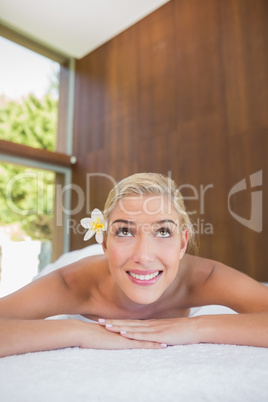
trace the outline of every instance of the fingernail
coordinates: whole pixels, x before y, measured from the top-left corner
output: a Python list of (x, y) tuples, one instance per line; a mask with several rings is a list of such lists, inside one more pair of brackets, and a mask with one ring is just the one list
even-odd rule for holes
[(105, 323), (106, 320), (104, 319), (98, 319), (98, 322), (101, 323)]
[(161, 346), (164, 348), (168, 347), (167, 346), (167, 344), (161, 343)]
[(127, 331), (122, 331), (124, 330), (120, 331), (120, 334), (125, 335), (123, 334), (127, 334)]
[(106, 324), (106, 328), (111, 328), (112, 326), (112, 324)]

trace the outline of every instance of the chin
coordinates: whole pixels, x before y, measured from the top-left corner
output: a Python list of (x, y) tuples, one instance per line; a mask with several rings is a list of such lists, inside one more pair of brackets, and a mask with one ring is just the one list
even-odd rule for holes
[(148, 292), (140, 292), (135, 291), (131, 292), (125, 292), (126, 296), (133, 302), (140, 305), (149, 305), (155, 303), (161, 296), (161, 294), (151, 294)]

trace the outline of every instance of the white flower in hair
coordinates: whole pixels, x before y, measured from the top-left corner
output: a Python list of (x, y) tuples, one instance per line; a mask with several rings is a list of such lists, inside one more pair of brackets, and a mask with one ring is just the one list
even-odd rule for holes
[(83, 227), (87, 229), (88, 229), (84, 237), (84, 241), (89, 240), (96, 232), (96, 241), (101, 244), (103, 241), (103, 231), (107, 231), (107, 222), (104, 218), (103, 215), (99, 209), (95, 208), (92, 212), (91, 214), (91, 218), (83, 218), (80, 222)]

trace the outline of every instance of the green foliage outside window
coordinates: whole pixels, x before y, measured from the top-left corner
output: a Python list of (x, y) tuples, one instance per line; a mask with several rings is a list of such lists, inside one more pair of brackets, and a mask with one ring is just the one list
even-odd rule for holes
[[(54, 193), (54, 173), (25, 168), (12, 164), (4, 163), (0, 163), (0, 226), (12, 223), (19, 222), (23, 231), (32, 238), (43, 240), (51, 239), (52, 235), (52, 224)], [(2, 139), (26, 145), (35, 148), (41, 148), (51, 151), (55, 150), (57, 125), (57, 114), (58, 100), (54, 98), (48, 93), (41, 100), (30, 93), (27, 98), (17, 101), (7, 101), (0, 108), (0, 139)]]

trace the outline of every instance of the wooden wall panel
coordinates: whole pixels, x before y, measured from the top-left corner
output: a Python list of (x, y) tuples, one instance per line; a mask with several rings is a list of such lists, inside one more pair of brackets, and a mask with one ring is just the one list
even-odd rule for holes
[[(266, 265), (268, 250), (266, 246), (268, 219), (265, 207), (267, 203), (268, 99), (268, 2), (264, 0), (172, 0), (159, 9), (76, 63), (76, 84), (74, 152), (79, 160), (74, 169), (74, 183), (82, 189), (84, 196), (83, 208), (72, 216), (78, 226), (79, 220), (95, 207), (102, 209), (113, 179), (117, 181), (132, 173), (146, 171), (155, 171), (171, 175), (182, 188), (191, 217), (200, 236), (200, 255), (219, 260), (249, 274), (259, 280), (268, 281), (268, 272)], [(239, 223), (228, 210), (228, 195), (233, 186), (245, 178), (248, 189), (232, 196), (230, 205), (233, 212), (246, 219), (250, 219), (251, 203), (251, 191), (259, 190), (263, 192), (263, 230), (259, 233)], [(262, 170), (263, 184), (255, 189), (250, 189), (250, 175)], [(72, 236), (72, 249), (84, 247), (83, 236), (73, 229)], [(73, 193), (73, 207), (83, 197)], [(195, 194), (199, 199), (190, 199)]]

